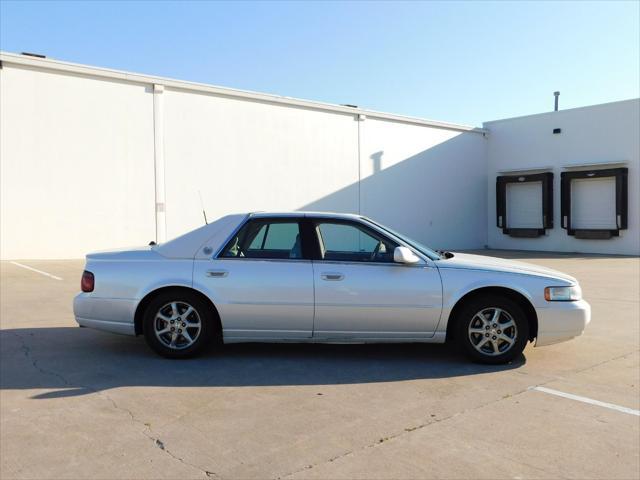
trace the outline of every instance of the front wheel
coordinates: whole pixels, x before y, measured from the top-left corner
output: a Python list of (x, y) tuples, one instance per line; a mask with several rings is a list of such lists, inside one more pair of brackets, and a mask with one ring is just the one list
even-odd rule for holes
[(143, 322), (144, 336), (150, 348), (160, 355), (170, 358), (184, 358), (193, 356), (212, 343), (213, 332), (215, 323), (212, 313), (205, 302), (196, 295), (186, 292), (173, 292), (169, 291), (161, 294), (151, 301), (145, 311)]
[(475, 361), (488, 364), (501, 364), (509, 362), (522, 353), (525, 347), (529, 337), (528, 321), (522, 309), (518, 304), (507, 298), (498, 296), (487, 296), (474, 299), (464, 306), (457, 318), (458, 328), (456, 337), (458, 343), (464, 352)]

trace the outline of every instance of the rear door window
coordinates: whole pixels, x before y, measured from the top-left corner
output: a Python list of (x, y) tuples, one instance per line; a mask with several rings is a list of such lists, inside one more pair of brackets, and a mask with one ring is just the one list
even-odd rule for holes
[(259, 220), (254, 220), (247, 223), (228, 243), (223, 250), (221, 256), (222, 258), (273, 259), (302, 259), (300, 227), (297, 220), (275, 220), (271, 221)]

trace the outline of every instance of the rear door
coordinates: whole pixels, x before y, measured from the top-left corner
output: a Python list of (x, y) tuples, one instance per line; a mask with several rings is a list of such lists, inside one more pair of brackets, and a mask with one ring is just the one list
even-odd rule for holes
[(249, 220), (229, 241), (217, 258), (205, 261), (196, 261), (193, 279), (205, 285), (220, 314), (225, 338), (285, 339), (308, 338), (312, 336), (314, 307), (312, 262), (303, 256), (303, 243), (299, 218), (258, 218)]

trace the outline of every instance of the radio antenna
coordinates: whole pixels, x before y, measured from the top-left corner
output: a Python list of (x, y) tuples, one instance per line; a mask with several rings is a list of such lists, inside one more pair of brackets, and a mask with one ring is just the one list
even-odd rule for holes
[(199, 190), (198, 192), (200, 200), (202, 211), (204, 217), (205, 225), (208, 225), (207, 217), (206, 214), (202, 198), (201, 191)]

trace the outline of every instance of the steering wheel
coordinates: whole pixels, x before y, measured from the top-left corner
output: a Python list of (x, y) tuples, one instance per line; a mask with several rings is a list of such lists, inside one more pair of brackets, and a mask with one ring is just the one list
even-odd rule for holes
[(371, 255), (370, 260), (373, 261), (377, 258), (378, 255), (383, 244), (382, 245), (382, 241), (379, 241), (376, 246)]

